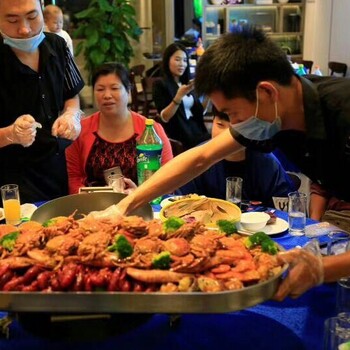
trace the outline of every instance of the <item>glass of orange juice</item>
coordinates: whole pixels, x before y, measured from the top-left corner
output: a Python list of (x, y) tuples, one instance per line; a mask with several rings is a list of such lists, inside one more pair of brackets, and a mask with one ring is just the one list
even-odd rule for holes
[(18, 185), (14, 184), (9, 184), (1, 187), (1, 192), (2, 200), (6, 223), (12, 225), (18, 225), (20, 222), (20, 201), (19, 190)]

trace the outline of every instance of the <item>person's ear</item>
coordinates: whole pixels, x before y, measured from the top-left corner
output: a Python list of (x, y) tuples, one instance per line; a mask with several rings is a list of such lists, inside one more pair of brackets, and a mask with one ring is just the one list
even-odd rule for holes
[(260, 81), (257, 87), (258, 93), (259, 98), (262, 103), (265, 102), (277, 102), (279, 93), (278, 90), (275, 85), (270, 82), (266, 81), (262, 81), (261, 83)]

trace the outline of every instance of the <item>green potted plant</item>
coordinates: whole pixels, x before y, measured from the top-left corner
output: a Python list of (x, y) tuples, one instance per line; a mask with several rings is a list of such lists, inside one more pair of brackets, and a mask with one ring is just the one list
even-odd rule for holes
[(82, 52), (85, 59), (85, 68), (89, 75), (89, 80), (94, 69), (101, 64), (105, 62), (117, 61), (128, 66), (130, 60), (134, 53), (133, 52), (132, 40), (138, 41), (142, 31), (136, 20), (136, 13), (131, 0), (91, 0), (87, 9), (80, 12), (75, 15), (78, 20), (77, 28), (73, 34), (75, 38), (82, 38), (75, 50), (76, 57)]

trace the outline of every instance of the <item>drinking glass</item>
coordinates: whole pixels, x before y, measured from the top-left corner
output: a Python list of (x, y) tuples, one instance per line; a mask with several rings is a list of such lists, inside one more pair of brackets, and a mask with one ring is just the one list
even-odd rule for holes
[(330, 350), (341, 349), (350, 342), (350, 319), (348, 313), (342, 313), (337, 316), (329, 318), (325, 320), (324, 329), (324, 341), (323, 350)]
[[(350, 322), (350, 276), (340, 278), (337, 282), (336, 299), (336, 310), (337, 314), (348, 316)], [(333, 255), (340, 254), (346, 252), (350, 250), (350, 246), (349, 235), (343, 232), (344, 236), (341, 236), (340, 244), (332, 244), (330, 249), (328, 245), (327, 253), (328, 255), (333, 254)], [(343, 237), (346, 235), (347, 237)]]
[(345, 277), (338, 280), (337, 284), (336, 297), (336, 311), (337, 313), (346, 312), (350, 313), (350, 279), (349, 277)]
[(226, 180), (226, 200), (231, 202), (235, 204), (240, 207), (242, 198), (242, 187), (243, 179), (239, 177), (227, 177)]
[(305, 234), (306, 217), (307, 211), (307, 194), (303, 193), (296, 191), (297, 192), (292, 192), (288, 194), (288, 213), (289, 233), (294, 236), (301, 236)]
[(20, 201), (19, 190), (18, 185), (14, 184), (9, 184), (1, 187), (1, 193), (6, 223), (12, 225), (18, 225), (20, 222)]
[(341, 231), (332, 231), (327, 234), (327, 236), (329, 239), (327, 243), (327, 255), (336, 255), (344, 253), (344, 252), (349, 250), (350, 246), (349, 245), (350, 239), (349, 234)]

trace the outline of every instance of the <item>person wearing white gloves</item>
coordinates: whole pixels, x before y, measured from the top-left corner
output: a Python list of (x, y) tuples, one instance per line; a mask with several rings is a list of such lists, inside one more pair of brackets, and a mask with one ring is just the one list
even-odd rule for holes
[(68, 194), (65, 148), (79, 136), (81, 114), (78, 94), (84, 86), (83, 80), (64, 39), (54, 34), (43, 32), (44, 24), (41, 0), (0, 0), (0, 163), (2, 167), (0, 174), (0, 185), (15, 183), (19, 185), (21, 202), (34, 202), (48, 200)]
[(319, 285), (325, 282), (332, 282), (342, 277), (341, 272), (337, 278), (337, 274), (331, 273), (325, 267), (329, 262), (333, 263), (328, 259), (331, 257), (322, 258), (320, 251), (318, 240), (314, 239), (301, 248), (296, 248), (289, 251), (282, 252), (278, 254), (278, 258), (281, 263), (289, 263), (289, 269), (288, 274), (279, 287), (274, 297), (274, 300), (281, 301), (288, 296), (292, 298), (297, 298), (311, 288)]
[(322, 257), (319, 250), (319, 246), (317, 240), (314, 239), (310, 242), (302, 249), (296, 248), (289, 251), (279, 253), (278, 257), (280, 261), (289, 264), (289, 269), (287, 277), (283, 280), (274, 297), (274, 300), (281, 301), (287, 297), (297, 298), (310, 289), (324, 283), (337, 282), (340, 278), (350, 276), (350, 251), (337, 255), (333, 255)]

